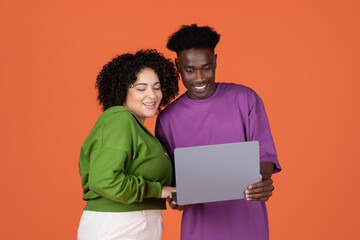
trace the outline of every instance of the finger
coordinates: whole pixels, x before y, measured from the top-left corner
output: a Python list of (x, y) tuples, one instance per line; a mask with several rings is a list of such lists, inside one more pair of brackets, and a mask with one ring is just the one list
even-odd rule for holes
[(272, 185), (268, 185), (270, 186), (267, 186), (259, 188), (255, 188), (251, 190), (246, 190), (245, 193), (246, 194), (260, 193), (263, 192), (272, 192), (274, 190), (274, 186)]
[(257, 201), (263, 201), (264, 199), (268, 199), (272, 196), (272, 192), (265, 192), (263, 193), (255, 194), (247, 195), (244, 197), (248, 200)]
[(272, 193), (270, 192), (265, 192), (263, 193), (255, 194), (247, 195), (248, 198), (255, 198), (259, 199), (261, 198), (268, 197), (272, 196)]
[(249, 190), (256, 188), (259, 188), (264, 187), (270, 185), (272, 185), (273, 181), (270, 179), (266, 179), (268, 180), (264, 180), (264, 181), (253, 184), (248, 187)]
[(261, 194), (268, 195), (268, 194), (273, 192), (274, 188), (271, 186), (267, 186), (269, 187), (262, 188), (251, 190), (250, 190), (244, 195), (248, 195)]
[(263, 193), (253, 194), (247, 195), (245, 196), (247, 200), (248, 199), (255, 199), (270, 198), (268, 197), (272, 196), (272, 192), (261, 192)]
[(259, 182), (254, 184), (253, 184), (248, 187), (249, 190), (256, 188), (264, 187), (265, 185), (265, 183), (263, 182)]
[(170, 203), (169, 205), (171, 209), (178, 209), (178, 205), (176, 204)]
[(177, 211), (178, 209), (178, 211), (182, 211), (186, 208), (185, 207), (184, 205), (178, 205)]
[(178, 210), (181, 211), (186, 209), (191, 205), (178, 205)]
[(171, 200), (173, 201), (168, 202), (171, 209), (178, 209), (178, 206), (175, 201)]

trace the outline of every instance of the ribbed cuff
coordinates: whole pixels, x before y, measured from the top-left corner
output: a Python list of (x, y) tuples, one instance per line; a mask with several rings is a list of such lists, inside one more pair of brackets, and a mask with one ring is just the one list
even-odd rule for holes
[(147, 181), (146, 184), (147, 184), (146, 189), (146, 193), (144, 197), (147, 198), (160, 198), (161, 196), (161, 186), (160, 182), (153, 182)]

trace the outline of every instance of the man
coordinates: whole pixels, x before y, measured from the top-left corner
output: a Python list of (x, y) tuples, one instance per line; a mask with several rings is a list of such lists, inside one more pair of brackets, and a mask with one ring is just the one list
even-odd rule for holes
[[(214, 51), (220, 36), (215, 30), (209, 27), (199, 27), (195, 25), (184, 26), (170, 37), (167, 44), (167, 48), (178, 53), (175, 62), (187, 92), (180, 97), (159, 114), (155, 131), (158, 138), (168, 150), (172, 157), (175, 148), (246, 141), (259, 141), (260, 149), (260, 172), (262, 176), (262, 181), (249, 186), (245, 193), (245, 199), (199, 204), (194, 204), (185, 209), (182, 216), (181, 239), (185, 240), (240, 239), (269, 239), (267, 213), (265, 203), (272, 194), (274, 188), (271, 179), (272, 174), (281, 170), (272, 138), (263, 103), (259, 96), (250, 88), (240, 85), (229, 83), (215, 83), (215, 72), (217, 65), (217, 56)], [(184, 209), (184, 207), (175, 205), (171, 200), (171, 208)]]

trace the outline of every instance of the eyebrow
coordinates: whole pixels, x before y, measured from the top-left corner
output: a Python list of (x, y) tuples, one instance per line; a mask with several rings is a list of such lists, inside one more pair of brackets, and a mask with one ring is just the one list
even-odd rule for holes
[[(149, 84), (145, 83), (138, 83), (133, 86), (143, 85), (147, 86)], [(153, 85), (160, 84), (160, 80), (159, 82), (157, 82)]]
[[(203, 67), (214, 64), (210, 62), (202, 65), (201, 66)], [(186, 65), (185, 67), (190, 68), (195, 68), (195, 66)]]

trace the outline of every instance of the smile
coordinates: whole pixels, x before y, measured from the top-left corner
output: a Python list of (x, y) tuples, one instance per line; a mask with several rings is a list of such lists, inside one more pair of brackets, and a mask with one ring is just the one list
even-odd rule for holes
[(142, 103), (147, 106), (151, 106), (155, 105), (155, 102), (151, 103)]
[(206, 86), (206, 84), (202, 85), (204, 86), (195, 86), (195, 89), (200, 90), (205, 88)]

